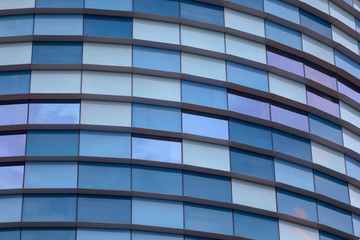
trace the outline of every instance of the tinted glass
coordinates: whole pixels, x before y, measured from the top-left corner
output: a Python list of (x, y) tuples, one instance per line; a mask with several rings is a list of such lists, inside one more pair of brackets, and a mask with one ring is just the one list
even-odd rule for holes
[(130, 184), (131, 180), (131, 169), (129, 165), (116, 164), (108, 163), (101, 163), (79, 162), (79, 188), (109, 189), (116, 190), (130, 190), (131, 188)]
[(342, 238), (340, 238), (332, 235), (325, 232), (320, 231), (320, 240), (345, 240)]
[(338, 81), (338, 91), (343, 94), (349, 97), (355, 101), (360, 102), (360, 93), (357, 91), (352, 87), (350, 87), (350, 84), (346, 84), (342, 82)]
[(319, 117), (311, 114), (309, 114), (310, 132), (326, 139), (337, 143), (341, 145), (342, 145), (342, 137), (341, 126), (338, 125)]
[(311, 66), (306, 65), (304, 66), (305, 70), (305, 77), (315, 81), (322, 85), (323, 85), (332, 89), (336, 91), (337, 89), (336, 82), (336, 78), (330, 73), (326, 73), (322, 70), (316, 69), (315, 67), (311, 67)]
[(84, 35), (93, 36), (111, 37), (126, 38), (132, 38), (132, 18), (124, 18), (108, 16), (104, 16), (84, 15)]
[(311, 14), (305, 11), (301, 10), (300, 11), (300, 17), (301, 25), (302, 25), (322, 35), (331, 39), (331, 25), (330, 23)]
[(340, 117), (340, 115), (339, 104), (336, 102), (330, 100), (322, 96), (321, 96), (309, 91), (307, 91), (307, 97), (308, 105), (312, 106), (321, 110), (327, 113), (335, 116)]
[(4, 16), (0, 17), (0, 35), (1, 37), (10, 36), (31, 35), (33, 34), (33, 26), (34, 16), (32, 15), (18, 15), (16, 16)]
[(134, 11), (136, 11), (150, 13), (154, 14), (171, 16), (175, 17), (179, 17), (179, 1), (177, 0), (134, 0)]
[(318, 203), (318, 207), (319, 223), (327, 226), (332, 227), (351, 234), (353, 233), (352, 222), (351, 213), (342, 209), (333, 206), (320, 201)]
[(50, 239), (55, 240), (75, 240), (75, 229), (55, 228), (48, 228), (44, 229), (34, 228), (24, 228), (21, 233), (21, 239), (24, 240), (46, 240)]
[(265, 0), (264, 3), (264, 11), (285, 19), (292, 22), (299, 24), (299, 9), (296, 7), (292, 5), (286, 3), (279, 0)]
[(33, 54), (32, 63), (57, 64), (65, 63), (80, 64), (82, 61), (82, 43), (74, 42), (33, 42)]
[(291, 29), (275, 23), (266, 20), (265, 22), (266, 36), (267, 38), (283, 44), (300, 50), (302, 49), (301, 35), (300, 32)]
[(1, 72), (0, 75), (0, 94), (14, 94), (29, 93), (30, 83), (30, 71), (19, 71), (15, 72)]
[(56, 103), (43, 103), (45, 104), (38, 103), (34, 103), (29, 105), (29, 123), (36, 124), (79, 124), (79, 118), (80, 104), (72, 103), (74, 104)]
[(12, 104), (8, 105), (0, 105), (0, 114), (1, 118), (0, 119), (0, 125), (9, 125), (22, 124), (27, 124), (27, 120), (28, 104)]
[(360, 78), (360, 64), (354, 61), (348, 57), (336, 50), (334, 50), (335, 56), (335, 60), (336, 66), (337, 66), (343, 69), (358, 78)]
[(269, 103), (268, 103), (250, 98), (236, 95), (232, 94), (228, 94), (229, 110), (248, 115), (263, 119), (270, 120), (270, 114)]
[(181, 163), (181, 142), (170, 141), (140, 138), (132, 137), (132, 158), (137, 159), (157, 161), (177, 163)]
[(316, 171), (315, 170), (314, 175), (316, 191), (317, 192), (324, 195), (342, 202), (349, 203), (348, 185), (346, 182), (324, 174)]
[(25, 147), (26, 135), (24, 134), (18, 134), (14, 135), (0, 135), (0, 157), (19, 156), (25, 155)]
[(131, 238), (130, 239), (131, 232), (128, 230), (122, 230), (104, 229), (100, 229), (82, 228), (78, 228), (77, 231), (77, 235), (76, 239), (79, 240), (100, 240), (98, 239), (105, 240), (120, 240), (118, 239), (125, 240), (130, 240)]
[(18, 166), (0, 166), (0, 189), (22, 188), (23, 184), (23, 180), (24, 166), (20, 165)]
[(20, 222), (21, 220), (22, 199), (22, 195), (3, 195), (1, 196), (0, 197), (0, 222)]
[(273, 105), (271, 105), (271, 120), (278, 123), (286, 125), (293, 128), (308, 132), (309, 131), (308, 116), (304, 114), (302, 114), (283, 108)]
[(213, 5), (195, 1), (191, 0), (180, 0), (180, 7), (181, 17), (184, 18), (188, 18), (194, 20), (223, 26), (224, 24), (224, 18), (223, 7)]
[(346, 164), (347, 175), (354, 178), (358, 180), (360, 180), (360, 162), (346, 155), (345, 154)]
[(304, 73), (303, 64), (301, 61), (301, 59), (293, 57), (283, 52), (277, 51), (276, 52), (272, 50), (270, 52), (268, 49), (267, 53), (268, 63), (270, 65), (284, 70), (304, 77)]
[(133, 231), (132, 234), (132, 240), (150, 240), (154, 239), (161, 240), (183, 240), (183, 236), (181, 235), (166, 234), (160, 233), (137, 231)]
[(84, 0), (60, 0), (62, 1), (54, 0), (36, 0), (36, 7), (55, 8), (83, 8), (84, 6)]
[(35, 15), (35, 21), (34, 34), (39, 35), (82, 35), (83, 31), (83, 15), (63, 15), (57, 14), (55, 15), (41, 14), (39, 15)]
[(227, 202), (231, 202), (231, 183), (230, 178), (215, 176), (211, 175), (192, 172), (184, 171), (184, 195), (199, 198), (209, 199), (211, 200)]
[(253, 8), (258, 10), (263, 11), (264, 6), (263, 5), (263, 0), (230, 0), (228, 1), (243, 5), (247, 7)]
[(85, 0), (85, 7), (88, 8), (106, 9), (111, 10), (118, 10), (131, 11), (132, 9), (132, 0), (121, 0), (123, 1), (115, 0), (103, 0), (100, 2), (97, 0)]
[(0, 230), (0, 239), (13, 240), (20, 240), (20, 229), (2, 229), (4, 230)]
[(136, 191), (160, 193), (165, 194), (182, 195), (182, 171), (173, 169), (159, 168), (142, 166), (138, 166), (134, 165), (132, 168), (132, 190)]

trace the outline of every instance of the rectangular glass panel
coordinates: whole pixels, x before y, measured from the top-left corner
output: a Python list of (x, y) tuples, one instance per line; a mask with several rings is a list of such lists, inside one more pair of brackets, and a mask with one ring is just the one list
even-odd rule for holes
[(319, 172), (315, 171), (315, 177), (314, 175), (315, 182), (316, 192), (324, 195), (342, 202), (349, 203), (348, 185), (346, 182), (324, 174)]
[(264, 7), (263, 4), (263, 0), (230, 0), (228, 1), (243, 5), (247, 7), (253, 8), (258, 10), (263, 11)]
[(270, 114), (269, 103), (243, 96), (241, 96), (229, 93), (228, 95), (229, 109), (231, 111), (237, 112), (243, 114), (263, 119), (270, 120)]
[(79, 115), (80, 108), (80, 104), (76, 103), (30, 103), (29, 110), (29, 124), (79, 124), (79, 120), (80, 114)]
[(85, 0), (85, 8), (108, 9), (106, 10), (116, 10), (131, 11), (132, 9), (132, 0), (120, 0), (122, 1), (116, 0), (103, 0), (100, 2), (97, 0)]
[(279, 230), (281, 238), (281, 240), (285, 240), (289, 239), (294, 240), (319, 240), (319, 230), (296, 224), (282, 220), (279, 220)]
[(136, 231), (132, 231), (132, 240), (154, 240), (152, 239), (161, 240), (183, 240), (183, 235), (179, 235), (167, 234), (150, 232)]
[(271, 120), (278, 123), (286, 125), (293, 128), (308, 132), (309, 130), (308, 116), (304, 114), (302, 114), (283, 108), (273, 105), (271, 105)]
[(70, 64), (78, 64), (82, 63), (82, 42), (33, 42), (33, 52), (32, 63), (39, 64), (43, 63), (44, 64), (63, 64), (67, 63)]
[(326, 120), (315, 115), (309, 113), (310, 132), (323, 138), (329, 140), (338, 144), (342, 145), (342, 135), (341, 126), (334, 123)]
[(105, 240), (120, 240), (118, 239), (125, 240), (130, 240), (131, 238), (131, 232), (128, 230), (123, 230), (103, 229), (96, 229), (82, 228), (78, 228), (77, 230), (77, 234), (76, 239), (79, 240), (100, 240), (98, 239)]
[(356, 127), (360, 128), (360, 111), (359, 111), (356, 109), (341, 101), (340, 102), (340, 106), (341, 118), (346, 121), (356, 126)]
[(20, 165), (18, 166), (0, 166), (0, 189), (7, 189), (22, 188), (23, 184), (24, 165)]
[(132, 38), (132, 18), (124, 18), (109, 16), (84, 15), (84, 35), (91, 36), (111, 37), (124, 38)]
[[(264, 19), (251, 15), (241, 12), (237, 11), (227, 8), (224, 9), (225, 17), (225, 25), (226, 27), (235, 29), (240, 31), (245, 32), (262, 37), (265, 37)], [(255, 3), (255, 0), (251, 1)], [(258, 0), (261, 1), (262, 3), (262, 0)]]
[(0, 4), (0, 9), (10, 9), (27, 8), (33, 8), (35, 5), (35, 0), (14, 0), (12, 1), (1, 1)]
[(63, 70), (31, 70), (31, 87), (30, 92), (33, 93), (80, 93), (81, 77), (81, 70), (69, 70), (71, 71)]
[(51, 8), (83, 8), (84, 6), (84, 0), (60, 0), (62, 1), (56, 0), (36, 0), (36, 7)]
[(8, 105), (0, 105), (0, 114), (1, 118), (0, 119), (0, 125), (11, 125), (22, 124), (26, 124), (27, 122), (28, 104), (10, 104)]
[(304, 34), (302, 34), (302, 41), (303, 51), (308, 53), (332, 64), (334, 64), (334, 53), (333, 48), (327, 45), (308, 36)]
[(23, 228), (21, 234), (21, 239), (24, 240), (46, 240), (50, 239), (55, 240), (75, 240), (75, 229), (59, 228)]
[(316, 163), (331, 169), (339, 172), (345, 174), (345, 163), (344, 154), (340, 152), (334, 150), (330, 148), (324, 146), (315, 142), (311, 142), (312, 158), (314, 163)]
[(15, 135), (0, 135), (0, 157), (20, 156), (26, 155), (25, 154), (25, 149), (26, 135), (24, 134), (17, 134)]
[(32, 46), (32, 42), (22, 42), (18, 43), (1, 43), (0, 46), (0, 65), (11, 65), (26, 64), (30, 64), (31, 62)]
[(360, 162), (346, 155), (345, 154), (346, 164), (347, 175), (354, 178), (358, 180), (360, 180)]
[(279, 0), (265, 0), (264, 3), (264, 11), (269, 13), (271, 14), (295, 23), (298, 24), (300, 23), (299, 16), (299, 8), (281, 1)]
[(333, 101), (330, 100), (322, 96), (321, 96), (309, 91), (307, 91), (307, 97), (308, 105), (314, 107), (323, 111), (329, 114), (333, 115), (337, 117), (340, 117), (340, 112), (339, 105), (337, 102)]
[(20, 240), (20, 229), (1, 229), (0, 232), (0, 239), (13, 240)]
[(8, 222), (20, 222), (21, 220), (22, 199), (22, 195), (3, 195), (1, 196), (0, 197), (0, 221), (1, 223)]
[(223, 12), (224, 11), (223, 7), (218, 6), (210, 4), (199, 2), (191, 0), (180, 0), (180, 8), (181, 18), (187, 18), (192, 20), (204, 22), (223, 26), (224, 25), (224, 21)]
[(318, 207), (319, 223), (348, 233), (351, 234), (353, 233), (352, 222), (351, 213), (342, 209), (333, 206), (320, 201), (318, 203)]
[(267, 55), (268, 65), (276, 67), (289, 72), (297, 75), (304, 76), (304, 71), (303, 64), (301, 59), (290, 55), (284, 52), (279, 51), (274, 49), (269, 50), (269, 48), (268, 47)]
[(320, 84), (332, 89), (336, 91), (337, 89), (337, 85), (335, 75), (334, 77), (333, 73), (327, 73), (323, 70), (318, 69), (314, 66), (310, 66), (306, 64), (305, 63), (304, 69), (305, 67), (305, 77), (315, 81)]
[(355, 89), (357, 88), (351, 87), (351, 85), (347, 83), (345, 84), (344, 82), (338, 81), (338, 91), (344, 95), (347, 96), (355, 101), (360, 103), (360, 93), (356, 90)]
[(83, 61), (84, 64), (105, 65), (114, 66), (123, 66), (130, 67), (132, 64), (132, 49), (130, 45), (110, 44), (106, 43), (102, 43), (84, 42), (84, 46)]
[(154, 14), (170, 16), (177, 17), (179, 17), (179, 8), (180, 8), (178, 0), (134, 0), (134, 11), (143, 12)]
[(336, 50), (334, 50), (335, 54), (335, 62), (337, 67), (341, 68), (351, 74), (358, 78), (360, 78), (360, 64), (351, 59), (343, 54)]
[(312, 14), (308, 12), (304, 11), (300, 9), (300, 19), (301, 25), (306, 27), (322, 35), (331, 39), (332, 35), (331, 34), (331, 24), (328, 22), (320, 18), (319, 18)]
[(360, 136), (344, 128), (343, 129), (343, 135), (344, 145), (345, 147), (350, 149), (358, 153), (360, 153)]
[(233, 36), (233, 35), (226, 34), (226, 53), (229, 54), (239, 57), (266, 64), (266, 48), (264, 44), (241, 38)]
[(15, 16), (1, 16), (0, 19), (0, 37), (12, 36), (31, 35), (33, 34), (33, 29), (34, 15), (17, 15)]
[(50, 15), (46, 14), (35, 15), (34, 34), (37, 35), (83, 35), (83, 15), (62, 15), (54, 14)]
[(14, 72), (1, 72), (0, 75), (0, 93), (1, 95), (6, 94), (16, 94), (29, 93), (30, 81), (30, 71), (18, 71)]
[(306, 99), (306, 91), (305, 84), (285, 78), (281, 76), (273, 74), (274, 73), (269, 73), (269, 82), (270, 92), (292, 100), (295, 101), (306, 104), (307, 100)]
[[(161, 42), (173, 44), (180, 44), (180, 35), (179, 24), (147, 20), (143, 19), (134, 19), (133, 26), (133, 39), (139, 39), (157, 42)], [(148, 3), (152, 2), (149, 0), (144, 0)], [(163, 2), (170, 0), (161, 0)], [(177, 0), (178, 7), (179, 5)], [(158, 7), (159, 5), (155, 6)], [(160, 1), (156, 0), (154, 1)], [(169, 1), (175, 1), (174, 0)]]
[(274, 23), (270, 21), (266, 20), (265, 23), (266, 34), (266, 38), (267, 38), (280, 43), (297, 49), (302, 50), (302, 46), (301, 33), (281, 25)]

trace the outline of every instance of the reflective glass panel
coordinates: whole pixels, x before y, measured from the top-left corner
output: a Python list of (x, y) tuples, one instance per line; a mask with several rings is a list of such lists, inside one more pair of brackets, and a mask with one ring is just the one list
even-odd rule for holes
[(85, 8), (108, 9), (106, 10), (118, 10), (131, 11), (132, 9), (132, 0), (120, 0), (122, 1), (116, 0), (103, 0), (100, 2), (97, 0), (85, 0)]
[(234, 111), (243, 114), (248, 115), (259, 118), (270, 120), (270, 114), (269, 103), (268, 103), (250, 98), (229, 93), (228, 95), (229, 109), (230, 111)]
[(22, 232), (21, 233), (21, 239), (24, 240), (49, 240), (47, 239), (56, 240), (75, 240), (75, 229), (55, 228), (43, 228), (45, 229), (37, 228), (23, 228)]
[(351, 234), (353, 233), (352, 222), (351, 213), (342, 209), (333, 206), (320, 201), (318, 201), (318, 207), (319, 223), (331, 227), (335, 228), (348, 233)]
[(0, 37), (13, 36), (28, 35), (32, 35), (33, 33), (33, 26), (34, 16), (32, 15), (17, 15), (15, 16), (1, 16), (0, 19)]
[(78, 228), (77, 231), (77, 235), (76, 239), (79, 240), (100, 240), (98, 239), (105, 240), (130, 240), (131, 238), (131, 232), (128, 230), (123, 230), (103, 229), (98, 229), (82, 228)]
[(283, 108), (273, 105), (271, 105), (271, 120), (278, 123), (286, 125), (293, 128), (308, 132), (309, 131), (308, 116), (304, 114), (300, 114), (300, 113)]
[(23, 178), (24, 168), (23, 164), (18, 166), (0, 166), (0, 189), (5, 189), (22, 188), (23, 184)]
[(1, 115), (0, 121), (0, 125), (9, 125), (22, 124), (27, 124), (27, 120), (28, 104), (11, 104), (7, 105), (0, 105), (0, 117)]
[(177, 235), (160, 233), (137, 231), (133, 231), (132, 234), (132, 240), (155, 240), (153, 239), (160, 240), (183, 240), (183, 235)]
[(14, 94), (29, 93), (30, 83), (30, 71), (17, 71), (15, 72), (0, 72), (0, 94)]
[(272, 49), (267, 51), (267, 57), (269, 66), (270, 65), (284, 70), (301, 76), (304, 76), (304, 72), (302, 60), (299, 58), (290, 55), (283, 52)]
[(4, 229), (0, 230), (0, 239), (13, 240), (20, 240), (20, 229)]
[(283, 26), (266, 20), (265, 23), (266, 34), (266, 38), (267, 38), (280, 43), (297, 49), (302, 50), (302, 48), (301, 33), (299, 32)]
[(330, 23), (307, 12), (300, 9), (300, 17), (301, 25), (302, 25), (322, 35), (331, 39), (332, 35), (331, 34), (331, 25)]
[(330, 73), (326, 73), (325, 70), (316, 69), (316, 67), (314, 66), (309, 66), (305, 64), (304, 69), (305, 67), (305, 77), (315, 81), (320, 84), (330, 88), (336, 91), (337, 89), (335, 76), (331, 76), (334, 75)]
[(309, 91), (307, 91), (307, 95), (308, 105), (312, 106), (325, 112), (329, 114), (333, 115), (337, 117), (340, 117), (340, 110), (339, 105), (337, 102), (333, 101), (330, 100), (322, 96), (321, 96)]
[(62, 1), (56, 0), (36, 0), (36, 7), (53, 8), (83, 8), (84, 6), (84, 0), (60, 0)]
[(341, 126), (326, 120), (315, 115), (309, 114), (310, 132), (321, 137), (334, 142), (338, 144), (342, 145), (342, 135)]
[(109, 16), (104, 16), (84, 15), (84, 35), (91, 36), (113, 37), (124, 38), (132, 38), (132, 18), (124, 18)]
[(264, 11), (269, 13), (271, 14), (295, 23), (298, 24), (300, 23), (299, 16), (299, 9), (296, 7), (292, 5), (286, 3), (279, 0), (265, 0), (264, 3)]
[(349, 203), (348, 185), (347, 183), (343, 181), (316, 171), (315, 170), (314, 175), (316, 191), (317, 192), (324, 195), (342, 202)]
[(18, 134), (14, 135), (0, 135), (0, 157), (19, 156), (25, 155), (25, 147), (26, 135), (24, 134)]
[(83, 31), (83, 15), (70, 15), (50, 14), (52, 15), (44, 14), (35, 15), (34, 35), (82, 35)]
[(171, 16), (175, 17), (179, 17), (179, 1), (177, 0), (134, 0), (134, 11), (143, 12), (161, 15)]
[(82, 42), (33, 42), (33, 54), (32, 63), (57, 64), (67, 63), (71, 64), (80, 64), (82, 61)]
[(230, 0), (228, 1), (243, 5), (247, 7), (253, 8), (258, 10), (263, 11), (264, 7), (263, 4), (263, 0)]
[(347, 175), (354, 178), (358, 180), (360, 180), (360, 162), (346, 155), (345, 154), (346, 165)]
[(3, 195), (1, 196), (0, 197), (0, 221), (1, 223), (6, 222), (20, 222), (21, 220), (22, 199), (22, 195)]
[(79, 115), (80, 108), (80, 104), (76, 103), (32, 103), (29, 107), (29, 123), (32, 124), (79, 124), (79, 120), (80, 114)]
[(191, 0), (180, 0), (180, 9), (181, 17), (183, 18), (187, 18), (192, 20), (204, 22), (223, 26), (224, 24), (224, 18), (223, 7), (195, 1)]

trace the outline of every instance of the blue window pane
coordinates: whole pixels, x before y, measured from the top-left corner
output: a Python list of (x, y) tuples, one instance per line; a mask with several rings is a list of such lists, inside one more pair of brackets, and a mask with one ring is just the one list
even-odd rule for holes
[(189, 203), (185, 203), (184, 209), (185, 215), (185, 227), (186, 229), (217, 233), (224, 234), (233, 235), (233, 215), (231, 209), (220, 208), (194, 204)]
[(139, 138), (133, 137), (132, 140), (132, 158), (137, 159), (157, 161), (166, 162), (177, 163), (181, 163), (181, 142), (169, 141), (143, 138)]
[(19, 71), (15, 72), (1, 72), (0, 75), (0, 94), (14, 94), (29, 93), (30, 83), (30, 71)]
[(32, 63), (56, 64), (66, 63), (79, 64), (82, 62), (82, 42), (33, 42), (33, 52)]
[(270, 114), (269, 103), (268, 103), (250, 98), (236, 95), (228, 93), (229, 110), (234, 111), (243, 114), (248, 115), (259, 118), (270, 120)]
[(0, 189), (5, 189), (22, 188), (23, 184), (23, 179), (24, 167), (23, 165), (20, 165), (16, 166), (1, 166), (0, 169)]
[(300, 23), (299, 18), (299, 8), (281, 1), (279, 0), (265, 0), (264, 3), (264, 11), (279, 17), (298, 24)]
[(0, 157), (20, 156), (26, 155), (25, 154), (25, 149), (26, 135), (24, 134), (15, 134), (13, 135), (0, 135)]
[(331, 227), (335, 228), (348, 233), (351, 234), (353, 233), (352, 222), (351, 213), (342, 209), (333, 206), (320, 201), (318, 203), (318, 207), (319, 223)]
[(130, 198), (122, 197), (100, 196), (92, 196), (78, 196), (78, 221), (95, 222), (120, 223), (130, 223), (131, 207), (131, 202)]
[(0, 231), (0, 239), (5, 240), (20, 240), (20, 230), (18, 229), (3, 229), (1, 230)]
[(124, 165), (108, 163), (101, 163), (79, 162), (79, 188), (107, 189), (116, 190), (130, 190), (131, 188), (130, 184), (131, 180), (131, 169), (129, 165)]
[(265, 22), (266, 32), (266, 38), (270, 39), (283, 44), (300, 50), (302, 49), (301, 34), (300, 32), (291, 29), (275, 23), (266, 20)]
[(228, 1), (243, 5), (247, 7), (253, 8), (258, 10), (263, 11), (264, 7), (263, 4), (263, 0), (230, 0)]
[(57, 15), (51, 14), (52, 15), (44, 14), (35, 15), (35, 21), (34, 34), (39, 35), (82, 35), (83, 31), (83, 15), (61, 15), (55, 14)]
[(199, 173), (184, 171), (184, 195), (192, 197), (208, 199), (218, 201), (231, 202), (231, 182), (229, 178)]
[(180, 72), (180, 52), (178, 51), (153, 48), (137, 46), (133, 46), (133, 67), (146, 68), (156, 70), (166, 71), (173, 72)]
[(185, 240), (211, 240), (213, 239), (204, 238), (189, 236), (185, 236)]
[(274, 151), (276, 151), (289, 155), (309, 161), (311, 161), (311, 145), (309, 140), (289, 134), (275, 130), (273, 130), (273, 139)]
[(326, 139), (337, 143), (338, 144), (342, 145), (342, 133), (341, 126), (314, 115), (313, 114), (309, 114), (310, 132), (321, 137)]
[(175, 17), (179, 17), (179, 0), (134, 0), (134, 11), (143, 12), (161, 15), (171, 16)]
[(282, 51), (268, 47), (269, 50), (267, 52), (268, 65), (276, 67), (292, 73), (297, 75), (304, 76), (304, 69), (302, 59), (293, 55), (291, 55)]
[(360, 32), (360, 20), (356, 19), (356, 26), (357, 32)]
[(50, 240), (48, 239), (55, 240), (75, 240), (75, 229), (73, 229), (53, 228), (40, 229), (36, 228), (24, 228), (22, 231), (21, 235), (21, 239), (24, 240)]
[(180, 0), (180, 9), (181, 17), (183, 18), (187, 18), (192, 20), (204, 22), (223, 26), (224, 24), (224, 11), (223, 7), (213, 5), (205, 3), (203, 3), (191, 0)]
[(7, 125), (26, 124), (27, 120), (28, 104), (7, 104), (5, 105), (0, 105), (0, 117), (1, 115), (0, 121), (0, 125)]
[(300, 9), (300, 17), (301, 25), (302, 25), (322, 35), (331, 39), (332, 34), (331, 33), (331, 25), (330, 23), (311, 14), (307, 12)]
[(227, 61), (226, 63), (227, 65), (227, 80), (228, 82), (232, 82), (237, 84), (267, 92), (268, 90), (268, 76), (267, 72), (262, 70), (235, 63)]
[(265, 127), (255, 124), (248, 122), (231, 119), (229, 120), (230, 136), (231, 141), (239, 142), (245, 144), (268, 149), (272, 149), (271, 128)]
[(18, 15), (14, 16), (1, 16), (0, 19), (0, 37), (11, 36), (32, 35), (33, 33), (33, 26), (34, 16), (32, 15)]
[(348, 186), (346, 182), (324, 174), (316, 171), (315, 170), (314, 175), (316, 192), (324, 195), (342, 202), (349, 203), (349, 201)]
[(104, 16), (84, 15), (84, 35), (93, 36), (111, 37), (126, 38), (132, 38), (132, 18), (124, 18), (108, 16)]
[(37, 156), (44, 155), (52, 155), (63, 156), (78, 155), (78, 151), (79, 133), (78, 131), (73, 131), (65, 130), (61, 131), (57, 130), (51, 131), (37, 131), (28, 131), (27, 138), (27, 144), (26, 148), (27, 150), (27, 155), (33, 155)]
[(22, 199), (22, 195), (3, 195), (1, 196), (0, 197), (0, 221), (1, 223), (6, 222), (20, 222), (21, 220)]
[(53, 8), (83, 8), (84, 6), (84, 0), (60, 0), (62, 1), (56, 0), (36, 0), (36, 7)]
[(24, 187), (27, 188), (76, 188), (77, 184), (78, 162), (27, 162), (25, 165), (25, 178)]
[(304, 131), (308, 132), (309, 130), (308, 118), (307, 114), (301, 114), (294, 111), (283, 108), (273, 105), (271, 105), (271, 120), (278, 123), (282, 124)]
[(162, 227), (179, 228), (183, 228), (183, 203), (181, 202), (160, 200), (140, 198), (133, 198), (132, 203), (132, 223), (135, 224), (157, 226)]
[(226, 120), (219, 119), (207, 117), (196, 115), (184, 113), (182, 114), (183, 128), (183, 132), (186, 133), (204, 136), (208, 137), (224, 139), (227, 140), (228, 138), (228, 121)]
[(358, 180), (360, 180), (360, 162), (346, 155), (345, 154), (346, 163), (347, 175), (354, 178)]
[(354, 233), (356, 236), (360, 236), (360, 216), (355, 214), (352, 214), (353, 220)]
[(129, 133), (106, 132), (90, 131), (81, 131), (80, 136), (80, 155), (85, 156), (106, 157), (127, 158), (131, 157), (131, 138)]
[(23, 204), (23, 221), (76, 221), (76, 195), (24, 195)]
[(334, 236), (325, 232), (320, 231), (320, 240), (345, 240), (345, 239)]
[(226, 95), (227, 93), (225, 88), (209, 85), (193, 82), (182, 80), (182, 102), (190, 103), (210, 107), (223, 109), (227, 109), (227, 102)]
[(235, 235), (243, 237), (248, 238), (259, 240), (278, 240), (279, 238), (278, 222), (276, 218), (271, 218), (244, 212), (234, 211), (234, 221)]
[(130, 240), (131, 238), (131, 232), (128, 230), (122, 230), (102, 229), (81, 228), (77, 228), (77, 235), (76, 239), (79, 240), (126, 240)]
[(182, 171), (180, 170), (160, 168), (140, 166), (133, 165), (132, 170), (132, 190), (134, 191), (147, 192), (151, 192), (165, 194), (182, 195)]
[(239, 149), (231, 148), (230, 156), (231, 158), (231, 171), (239, 173), (256, 177), (263, 178), (271, 180), (274, 180), (274, 165), (273, 158), (269, 156), (259, 154), (241, 150)]
[(133, 127), (145, 128), (161, 130), (166, 131), (181, 132), (181, 113), (180, 109), (166, 107), (146, 105), (140, 104), (133, 104)]
[(317, 223), (317, 215), (316, 202), (314, 199), (297, 194), (286, 191), (285, 190), (277, 189), (277, 194), (278, 212), (290, 215), (299, 218), (312, 221)]
[(29, 123), (34, 124), (79, 124), (79, 118), (80, 104), (76, 103), (71, 104), (67, 103), (34, 103), (29, 105)]
[(301, 166), (285, 161), (278, 159), (275, 158), (275, 168), (276, 182), (280, 182), (300, 188), (305, 189), (310, 191), (314, 191), (314, 180), (313, 173), (312, 169), (311, 169)]
[(104, 0), (100, 1), (96, 0), (85, 0), (85, 8), (108, 9), (106, 10), (118, 10), (131, 11), (132, 9), (132, 0), (120, 0), (122, 1), (116, 0)]
[(355, 76), (358, 78), (360, 78), (360, 64), (354, 61), (336, 50), (334, 50), (335, 54), (335, 62), (337, 67), (341, 68), (346, 71)]
[(133, 231), (132, 234), (132, 240), (155, 240), (153, 239), (160, 240), (183, 240), (183, 236), (181, 235), (177, 235), (160, 233), (137, 231)]

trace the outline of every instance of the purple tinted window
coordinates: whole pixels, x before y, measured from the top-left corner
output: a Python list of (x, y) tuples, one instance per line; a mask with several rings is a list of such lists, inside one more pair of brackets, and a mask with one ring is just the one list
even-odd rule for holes
[(284, 70), (301, 76), (304, 76), (304, 71), (303, 64), (300, 60), (293, 59), (280, 54), (271, 51), (267, 51), (268, 65), (270, 65)]
[(271, 115), (272, 121), (289, 126), (290, 127), (298, 129), (304, 131), (308, 132), (309, 130), (308, 118), (307, 115), (300, 114), (289, 110), (272, 105), (271, 106)]
[(29, 111), (29, 123), (42, 124), (79, 124), (79, 108), (80, 108), (79, 104), (59, 103), (36, 103), (30, 104)]
[(340, 82), (338, 82), (338, 91), (343, 94), (356, 101), (360, 103), (360, 93), (356, 91), (348, 86)]
[(13, 104), (9, 105), (0, 105), (0, 117), (1, 115), (0, 121), (0, 125), (9, 125), (22, 124), (27, 124), (27, 120), (28, 104)]
[(26, 135), (24, 134), (20, 134), (16, 135), (0, 135), (0, 157), (19, 156), (25, 155), (25, 147)]
[(248, 115), (264, 119), (270, 120), (269, 104), (267, 103), (252, 99), (232, 94), (228, 94), (229, 110)]
[(307, 95), (308, 105), (312, 106), (337, 117), (340, 117), (339, 107), (338, 103), (333, 102), (325, 98), (315, 94), (309, 91), (307, 91)]
[(336, 78), (324, 73), (309, 66), (305, 65), (305, 77), (315, 81), (320, 84), (332, 89), (336, 91), (337, 90), (336, 83)]
[(4, 166), (0, 167), (0, 189), (5, 189), (22, 188), (23, 184), (23, 178), (24, 166)]

